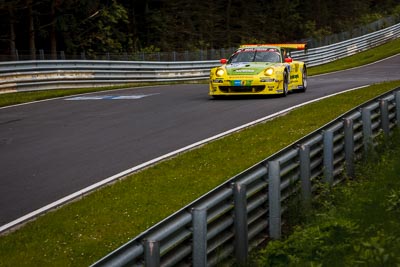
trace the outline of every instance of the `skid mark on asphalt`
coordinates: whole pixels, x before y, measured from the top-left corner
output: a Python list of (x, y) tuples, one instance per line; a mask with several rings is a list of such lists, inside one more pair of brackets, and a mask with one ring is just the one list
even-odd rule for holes
[(80, 96), (68, 98), (64, 99), (67, 100), (71, 101), (82, 100), (86, 101), (93, 100), (135, 100), (150, 96), (157, 95), (160, 93), (156, 93), (154, 94), (147, 94), (127, 95), (113, 95), (93, 96)]

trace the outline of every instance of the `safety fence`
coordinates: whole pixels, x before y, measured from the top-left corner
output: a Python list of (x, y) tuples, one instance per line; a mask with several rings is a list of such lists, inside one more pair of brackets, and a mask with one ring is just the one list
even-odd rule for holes
[(165, 219), (92, 265), (97, 266), (214, 266), (222, 262), (230, 262), (245, 263), (248, 258), (249, 250), (264, 242), (281, 237), (281, 229), (284, 224), (289, 200), (296, 196), (301, 196), (305, 207), (309, 205), (312, 198), (317, 195), (317, 186), (320, 182), (335, 185), (347, 176), (353, 177), (355, 161), (376, 144), (380, 135), (388, 136), (395, 126), (400, 126), (400, 87), (358, 107), (329, 123), (321, 128), (232, 178), (212, 191)]
[[(208, 79), (211, 68), (220, 65), (219, 60), (203, 61), (179, 61), (163, 62), (141, 61), (118, 61), (96, 60), (39, 60), (35, 61), (22, 61), (0, 62), (0, 93), (11, 92), (56, 89), (61, 89), (107, 86), (112, 86), (124, 84), (147, 82), (165, 82), (184, 81), (203, 80)], [(331, 45), (300, 51), (292, 52), (292, 57), (296, 60), (304, 61), (309, 66), (321, 65), (371, 48), (400, 37), (400, 23), (390, 27), (362, 36)]]

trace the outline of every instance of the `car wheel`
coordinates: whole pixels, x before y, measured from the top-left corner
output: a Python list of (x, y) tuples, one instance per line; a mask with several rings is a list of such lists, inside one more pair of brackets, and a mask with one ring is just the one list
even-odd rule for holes
[(307, 82), (307, 70), (305, 66), (304, 65), (302, 76), (302, 84), (303, 88), (299, 91), (301, 92), (305, 92), (307, 88), (308, 83)]
[(283, 91), (281, 95), (283, 96), (287, 96), (288, 92), (289, 83), (288, 79), (288, 75), (287, 71), (284, 71), (283, 76)]

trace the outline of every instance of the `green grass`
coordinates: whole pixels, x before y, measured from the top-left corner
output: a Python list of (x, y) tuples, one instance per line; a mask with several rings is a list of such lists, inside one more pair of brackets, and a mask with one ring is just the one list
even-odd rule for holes
[(302, 107), (284, 116), (228, 136), (137, 173), (125, 179), (87, 196), (81, 200), (67, 205), (36, 220), (27, 224), (21, 229), (6, 236), (0, 237), (0, 252), (1, 266), (85, 266), (95, 261), (154, 224), (231, 177), (328, 122), (357, 105), (400, 85), (400, 80), (349, 92)]
[(400, 135), (397, 131), (389, 141), (372, 154), (358, 166), (355, 179), (347, 181), (345, 185), (335, 187), (318, 199), (315, 204), (318, 208), (308, 215), (308, 223), (297, 226), (292, 234), (282, 241), (272, 241), (263, 249), (259, 252), (251, 266), (272, 266), (276, 267), (291, 266), (367, 266), (371, 267), (392, 266), (400, 266), (400, 164)]

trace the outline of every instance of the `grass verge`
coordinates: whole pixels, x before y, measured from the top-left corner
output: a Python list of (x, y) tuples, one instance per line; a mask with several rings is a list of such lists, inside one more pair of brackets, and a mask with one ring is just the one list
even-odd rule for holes
[(400, 85), (400, 81), (371, 86), (342, 94), (297, 109), (286, 115), (231, 135), (137, 173), (125, 179), (91, 194), (78, 201), (42, 216), (17, 231), (0, 237), (0, 266), (86, 266), (92, 263), (146, 229), (238, 173), (323, 125), (357, 105)]
[(372, 267), (391, 266), (400, 266), (400, 164), (400, 135), (398, 130), (389, 140), (380, 147), (358, 166), (355, 179), (347, 181), (345, 185), (334, 187), (315, 203), (318, 208), (308, 215), (308, 223), (297, 226), (292, 234), (283, 241), (272, 241), (260, 252), (251, 266), (272, 266), (276, 267), (291, 266), (368, 266)]

